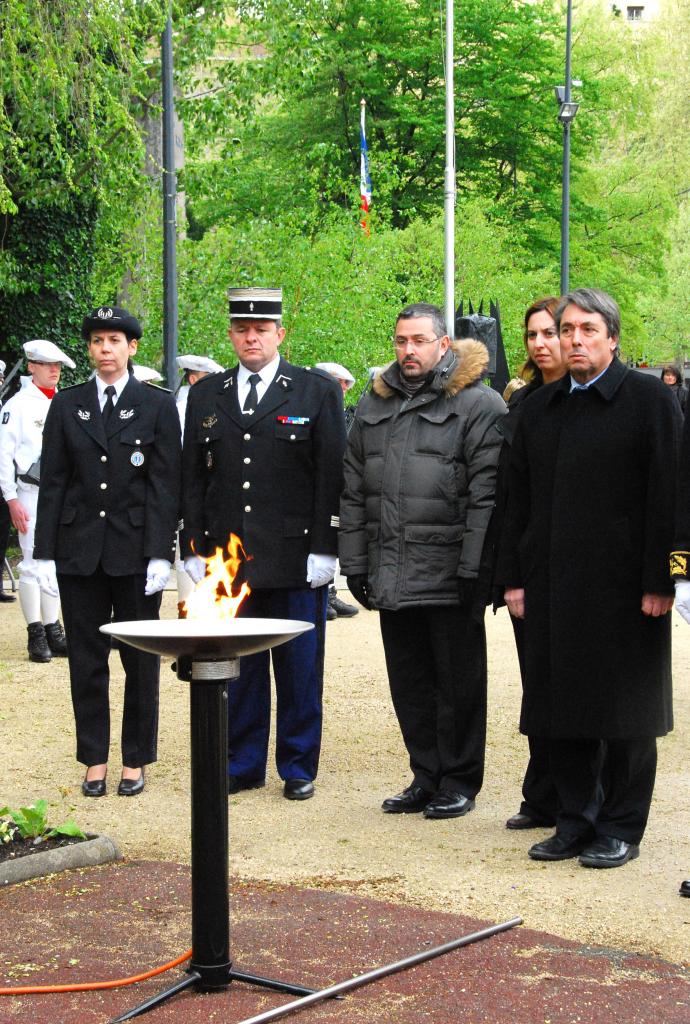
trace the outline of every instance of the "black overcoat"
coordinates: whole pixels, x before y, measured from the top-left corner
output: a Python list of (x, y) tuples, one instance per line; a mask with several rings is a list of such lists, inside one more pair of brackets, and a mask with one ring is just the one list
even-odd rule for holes
[(670, 613), (656, 619), (641, 614), (642, 594), (672, 595), (667, 563), (673, 537), (675, 470), (681, 418), (676, 400), (662, 382), (628, 369), (615, 359), (605, 374), (586, 391), (569, 394), (570, 377), (539, 389), (524, 402), (511, 453), (508, 505), (501, 544), (498, 574), (508, 588), (525, 588), (525, 676), (520, 731), (535, 736), (609, 738), (664, 734), (672, 728)]
[(292, 365), (281, 358), (276, 375), (251, 417), (242, 413), (237, 396), (237, 368), (202, 379), (190, 391), (186, 413), (183, 452), (183, 529), (181, 538), (182, 554), (212, 554), (216, 547), (226, 547), (231, 532), (240, 538), (249, 560), (244, 567), (245, 577), (253, 588), (305, 588), (308, 553), (336, 554), (339, 501), (342, 484), (342, 463), (346, 439), (341, 390), (335, 379), (322, 372)]
[(100, 409), (95, 378), (55, 393), (44, 427), (34, 552), (34, 558), (55, 560), (57, 572), (72, 575), (91, 575), (100, 563), (107, 575), (121, 576), (146, 572), (149, 558), (159, 558), (174, 562), (176, 529), (179, 519), (181, 459), (178, 413), (172, 395), (165, 390), (140, 382), (131, 373), (105, 429)]

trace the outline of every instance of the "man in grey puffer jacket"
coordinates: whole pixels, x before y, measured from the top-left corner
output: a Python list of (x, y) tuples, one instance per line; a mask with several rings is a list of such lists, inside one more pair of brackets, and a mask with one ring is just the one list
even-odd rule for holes
[(496, 467), (502, 439), (496, 425), (507, 409), (499, 395), (480, 382), (488, 364), (487, 348), (473, 340), (450, 343), (441, 309), (423, 302), (403, 308), (397, 320), (394, 341), (396, 360), (375, 377), (371, 391), (359, 403), (345, 458), (345, 482), (340, 511), (339, 557), (351, 592), (364, 607), (378, 609), (393, 704), (410, 758), (414, 781), (403, 792), (382, 802), (386, 813), (423, 812), (426, 818), (458, 818), (472, 809), (483, 779), (486, 721), (486, 650), (483, 603), (476, 592), (483, 541), (493, 507)]

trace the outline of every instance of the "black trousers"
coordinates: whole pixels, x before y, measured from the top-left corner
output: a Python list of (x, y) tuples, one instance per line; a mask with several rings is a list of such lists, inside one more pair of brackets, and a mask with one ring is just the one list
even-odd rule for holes
[(443, 788), (474, 799), (483, 782), (486, 729), (487, 664), (484, 622), (478, 622), (458, 606), (421, 606), (397, 611), (380, 611), (380, 622), (392, 700), (409, 757), (415, 784), (432, 793)]
[(560, 807), (557, 819), (557, 830), (571, 834), (615, 837), (629, 843), (638, 844), (644, 835), (654, 788), (657, 758), (656, 738), (652, 737), (639, 737), (628, 739), (550, 739), (551, 772), (559, 797)]
[[(87, 766), (108, 762), (110, 739), (109, 674), (110, 637), (99, 631), (100, 626), (115, 621), (158, 619), (162, 594), (144, 596), (145, 575), (109, 576), (100, 567), (90, 576), (58, 574), (58, 581), (67, 643), (72, 699), (76, 724), (77, 760)], [(121, 743), (122, 763), (129, 767), (142, 766), (156, 761), (158, 721), (159, 657), (143, 652), (123, 643), (119, 652), (125, 675), (125, 685)]]
[[(555, 824), (558, 802), (556, 789), (551, 775), (549, 741), (546, 737), (528, 736), (529, 758), (524, 777), (522, 789), (523, 800), (520, 806), (520, 812), (536, 820), (542, 821), (546, 824)], [(513, 629), (522, 679), (524, 680), (524, 620), (511, 617), (511, 624)]]

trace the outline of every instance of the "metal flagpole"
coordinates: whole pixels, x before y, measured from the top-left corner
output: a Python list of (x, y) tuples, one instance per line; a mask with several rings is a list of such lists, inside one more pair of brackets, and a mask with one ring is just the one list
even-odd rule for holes
[(360, 199), (361, 217), (360, 224), (368, 237), (370, 233), (369, 222), (369, 212), (371, 204), (372, 192), (371, 181), (369, 169), (368, 149), (366, 139), (366, 102), (363, 97), (360, 102)]
[(161, 40), (162, 96), (163, 110), (162, 127), (163, 170), (162, 177), (163, 207), (163, 259), (164, 313), (163, 329), (164, 343), (164, 374), (168, 388), (175, 389), (177, 376), (178, 304), (176, 255), (176, 177), (174, 143), (174, 110), (172, 32), (172, 20), (170, 14)]
[(454, 105), (454, 0), (446, 0), (446, 36), (445, 59), (446, 92), (445, 103), (446, 125), (446, 153), (444, 207), (444, 286), (446, 330), (452, 341), (455, 333), (455, 299), (454, 294), (455, 252), (454, 245), (456, 189), (455, 174), (455, 128)]

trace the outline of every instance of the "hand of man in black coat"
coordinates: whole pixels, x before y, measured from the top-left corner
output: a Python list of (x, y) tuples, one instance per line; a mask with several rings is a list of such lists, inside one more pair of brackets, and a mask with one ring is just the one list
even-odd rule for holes
[(371, 610), (371, 605), (369, 599), (369, 588), (366, 574), (359, 575), (351, 575), (346, 578), (348, 588), (353, 597), (367, 610)]

